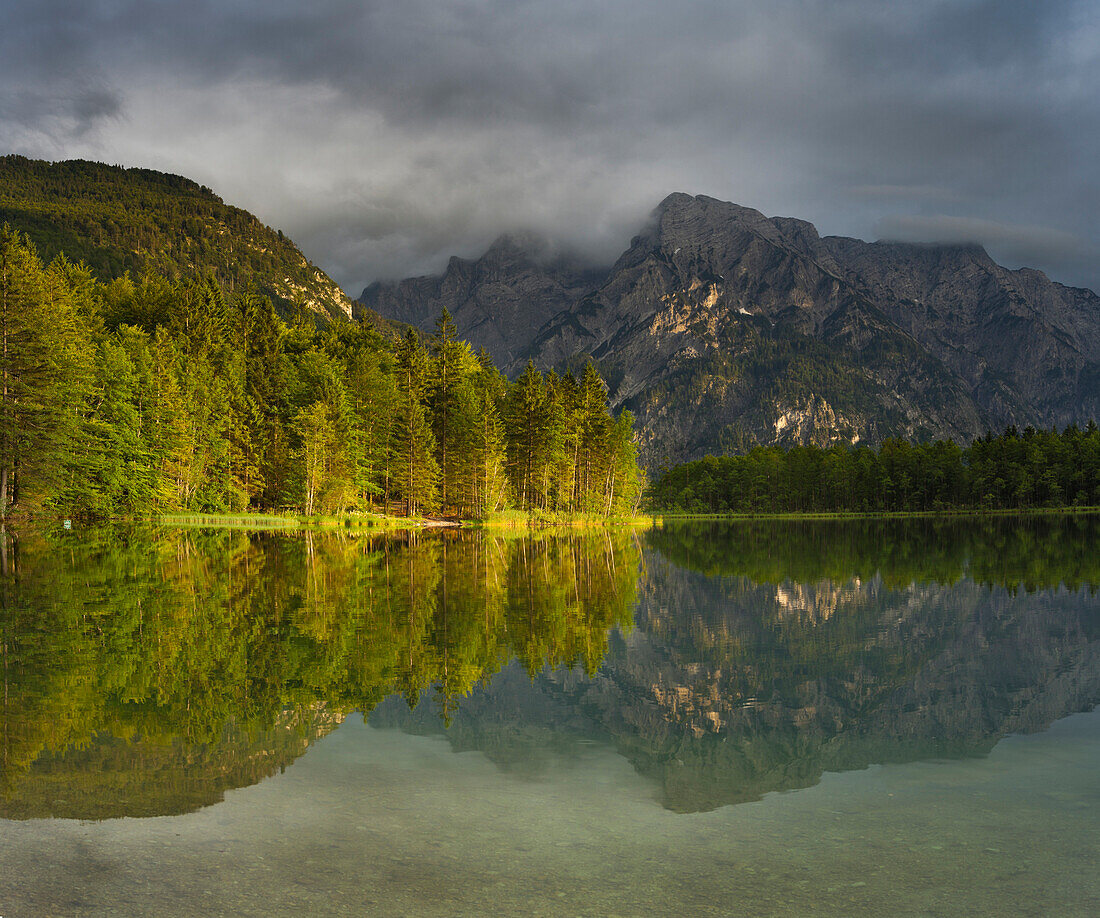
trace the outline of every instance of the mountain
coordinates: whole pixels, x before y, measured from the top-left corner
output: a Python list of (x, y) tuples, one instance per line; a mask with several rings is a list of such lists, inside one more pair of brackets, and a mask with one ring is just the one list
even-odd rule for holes
[(84, 261), (105, 281), (129, 271), (136, 276), (148, 271), (170, 278), (193, 278), (212, 271), (229, 292), (253, 287), (272, 298), (278, 310), (286, 316), (300, 305), (327, 319), (351, 315), (352, 301), (281, 232), (266, 226), (246, 211), (225, 204), (211, 190), (185, 178), (144, 169), (131, 169), (80, 160), (52, 163), (12, 155), (0, 157), (0, 222), (30, 237), (46, 262), (62, 251), (71, 261)]
[(1100, 298), (1090, 290), (1067, 287), (1049, 280), (1042, 272), (1030, 269), (1010, 270), (996, 264), (980, 246), (940, 246), (866, 242), (838, 237), (819, 239), (820, 249), (844, 268), (851, 282), (862, 285), (892, 321), (942, 359), (988, 409), (1008, 422), (1015, 419), (1005, 398), (1010, 391), (1024, 410), (1022, 420), (1061, 425), (1097, 414), (1100, 352)]
[[(769, 218), (755, 210), (703, 196), (672, 194), (661, 203), (649, 224), (598, 283), (572, 300), (531, 335), (539, 311), (496, 346), (514, 355), (509, 370), (515, 373), (529, 357), (540, 367), (568, 367), (592, 357), (608, 382), (613, 404), (633, 410), (639, 422), (642, 458), (650, 468), (719, 451), (740, 451), (759, 443), (877, 443), (890, 436), (921, 439), (948, 437), (963, 441), (1008, 425), (1060, 426), (1100, 414), (1100, 298), (1090, 291), (1065, 287), (1030, 269), (1012, 271), (995, 264), (980, 246), (877, 243), (819, 235), (811, 223), (789, 218)], [(445, 304), (456, 315), (474, 301), (489, 305), (475, 276)], [(434, 287), (423, 278), (427, 311)], [(389, 316), (388, 305), (376, 299), (370, 305)], [(465, 331), (478, 344), (479, 325)]]
[(639, 420), (642, 453), (650, 467), (717, 451), (739, 451), (757, 443), (877, 442), (889, 436), (969, 438), (987, 425), (980, 407), (941, 361), (890, 320), (876, 302), (832, 265), (814, 259), (798, 238), (813, 231), (808, 224), (781, 226), (752, 210), (706, 198), (672, 195), (659, 207), (654, 224), (618, 259), (605, 283), (539, 331), (529, 353), (540, 364), (558, 364), (581, 352), (598, 360), (615, 402), (633, 410)]
[(360, 296), (361, 309), (372, 310), (389, 318), (432, 331), (443, 307), (451, 313), (460, 336), (485, 347), (497, 363), (506, 365), (522, 361), (534, 332), (562, 311), (570, 308), (580, 297), (602, 281), (607, 269), (592, 268), (567, 254), (557, 252), (542, 238), (527, 234), (500, 236), (480, 259), (470, 261), (452, 256), (443, 275), (412, 278), (396, 283), (373, 283)]

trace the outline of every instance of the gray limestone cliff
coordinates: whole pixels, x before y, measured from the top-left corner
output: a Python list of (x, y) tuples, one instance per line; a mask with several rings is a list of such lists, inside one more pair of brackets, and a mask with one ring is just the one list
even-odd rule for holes
[(530, 235), (502, 235), (480, 259), (470, 260), (452, 257), (443, 275), (413, 278), (394, 283), (373, 283), (362, 292), (358, 303), (388, 318), (416, 326), (425, 331), (432, 331), (443, 307), (451, 313), (461, 336), (488, 351), (499, 365), (510, 365), (522, 359), (535, 331), (601, 281), (606, 271), (588, 266), (567, 255), (554, 251), (546, 241)]
[(650, 468), (715, 452), (741, 451), (757, 444), (878, 443), (891, 435), (916, 440), (949, 437), (962, 441), (1010, 425), (1062, 426), (1100, 415), (1100, 297), (1090, 291), (1061, 286), (1034, 269), (1009, 270), (994, 263), (980, 246), (877, 243), (819, 235), (811, 224), (791, 218), (769, 218), (752, 209), (702, 196), (672, 194), (661, 203), (649, 224), (607, 272), (585, 271), (574, 261), (539, 256), (538, 246), (503, 237), (479, 261), (452, 260), (444, 276), (368, 287), (360, 302), (386, 316), (429, 328), (444, 305), (455, 317), (461, 334), (487, 349), (514, 375), (529, 358), (542, 368), (574, 368), (592, 358), (607, 381), (612, 404), (635, 412), (642, 459)]

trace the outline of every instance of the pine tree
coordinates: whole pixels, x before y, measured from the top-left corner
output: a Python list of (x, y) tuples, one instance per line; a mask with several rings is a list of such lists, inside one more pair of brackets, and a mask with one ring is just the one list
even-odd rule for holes
[(505, 438), (499, 407), (504, 401), (508, 382), (494, 366), (488, 353), (482, 348), (477, 356), (478, 370), (472, 384), (475, 403), (475, 424), (471, 441), (471, 467), (474, 473), (472, 513), (478, 518), (503, 508), (507, 490)]
[(62, 269), (45, 270), (31, 245), (5, 226), (0, 232), (0, 517), (14, 504), (24, 501), (31, 509), (49, 504), (65, 486), (68, 471), (76, 457), (87, 451), (82, 429), (82, 413), (92, 385), (92, 351), (89, 333), (74, 309)]
[(251, 294), (244, 299), (243, 312), (245, 351), (245, 392), (248, 401), (246, 423), (248, 427), (250, 452), (246, 467), (256, 473), (245, 478), (244, 486), (251, 502), (263, 507), (274, 507), (280, 488), (280, 470), (285, 460), (286, 449), (281, 420), (286, 382), (282, 369), (282, 346), (283, 328), (268, 297)]
[(475, 468), (469, 459), (477, 438), (478, 408), (473, 379), (481, 369), (468, 343), (457, 340), (457, 330), (449, 313), (444, 307), (438, 321), (436, 332), (431, 339), (432, 353), (431, 380), (429, 387), (429, 402), (440, 477), (440, 502), (445, 509), (452, 508), (462, 512), (471, 512), (475, 502)]
[(117, 511), (140, 512), (157, 505), (160, 494), (160, 474), (155, 454), (147, 438), (144, 411), (149, 391), (147, 342), (143, 331), (124, 325), (115, 335), (100, 341), (95, 360), (97, 397), (95, 408), (88, 420), (88, 428), (94, 437), (96, 448), (81, 471), (70, 484), (70, 495), (76, 503), (96, 513), (106, 515)]
[(303, 354), (299, 362), (298, 389), (294, 400), (299, 407), (294, 422), (295, 445), (293, 454), (296, 466), (297, 492), (308, 515), (315, 512), (338, 513), (345, 512), (353, 499), (356, 464), (354, 454), (353, 415), (342, 369), (337, 361), (323, 351), (313, 349)]
[(429, 359), (414, 330), (410, 328), (398, 348), (396, 356), (396, 373), (400, 392), (394, 427), (392, 468), (394, 480), (394, 493), (404, 499), (406, 515), (413, 516), (420, 510), (435, 509), (438, 466), (434, 457), (435, 443), (424, 402), (428, 381)]
[(636, 447), (634, 442), (633, 417), (629, 411), (622, 410), (610, 428), (608, 448), (609, 458), (606, 491), (606, 506), (605, 515), (619, 514), (628, 515), (636, 511), (643, 483), (643, 476), (636, 460)]
[(585, 367), (580, 386), (579, 402), (581, 433), (581, 454), (577, 470), (578, 480), (576, 509), (587, 512), (597, 512), (601, 509), (604, 480), (603, 470), (608, 457), (606, 449), (609, 423), (604, 382), (590, 360)]
[(563, 388), (557, 374), (552, 370), (545, 375), (546, 397), (543, 416), (542, 453), (540, 464), (540, 489), (543, 505), (550, 510), (568, 510), (568, 497), (563, 498), (558, 487), (561, 467), (567, 457), (565, 447), (567, 424), (567, 407), (565, 403)]
[(580, 400), (581, 390), (572, 372), (566, 372), (559, 382), (559, 400), (563, 414), (562, 440), (557, 475), (557, 489), (562, 508), (570, 512), (577, 509), (579, 489), (578, 469), (580, 468), (584, 426)]
[(161, 326), (156, 328), (151, 340), (152, 368), (152, 390), (147, 393), (149, 408), (147, 416), (148, 440), (152, 446), (160, 472), (160, 486), (162, 493), (168, 493), (164, 505), (173, 509), (187, 508), (195, 485), (191, 473), (196, 443), (195, 436), (196, 424), (192, 416), (193, 406), (187, 398), (181, 379), (182, 355), (165, 327)]
[(326, 478), (332, 435), (332, 419), (329, 406), (324, 401), (317, 401), (299, 411), (295, 418), (295, 431), (299, 439), (298, 455), (301, 466), (302, 484), (301, 505), (305, 515), (312, 515), (317, 511), (320, 495), (327, 482)]
[(373, 505), (376, 500), (385, 496), (388, 490), (394, 424), (399, 396), (396, 385), (393, 356), (373, 329), (363, 328), (357, 344), (346, 355), (344, 361), (348, 392), (355, 423), (356, 487), (362, 505)]
[(508, 393), (506, 422), (509, 476), (517, 505), (527, 511), (539, 505), (539, 496), (536, 491), (541, 475), (541, 465), (544, 459), (547, 403), (544, 379), (529, 360), (523, 373), (511, 386)]

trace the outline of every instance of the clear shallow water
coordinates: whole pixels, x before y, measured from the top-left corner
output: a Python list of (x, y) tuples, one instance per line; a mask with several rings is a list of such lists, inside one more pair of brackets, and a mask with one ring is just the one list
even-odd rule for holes
[(444, 740), (365, 727), (357, 717), (320, 742), (281, 776), (229, 794), (223, 803), (186, 816), (87, 822), (48, 820), (3, 824), (4, 914), (234, 915), (306, 914), (765, 915), (1095, 915), (1100, 904), (1096, 818), (1100, 714), (1073, 717), (1044, 734), (1006, 739), (985, 759), (886, 766), (826, 776), (816, 787), (702, 814), (676, 815), (658, 805), (653, 786), (606, 746), (551, 763), (537, 779), (504, 774), (480, 753), (455, 754)]
[[(481, 544), (477, 553), (450, 545), (448, 559), (512, 558), (480, 579), (449, 574), (444, 616), (439, 578), (418, 581), (407, 593), (430, 599), (414, 650), (429, 680), (414, 710), (388, 689), (415, 684), (401, 667), (367, 666), (391, 640), (351, 598), (383, 586), (359, 560), (338, 577), (333, 557), (295, 567), (287, 557), (310, 554), (297, 544), (235, 545), (237, 560), (277, 571), (292, 600), (230, 655), (190, 653), (191, 681), (170, 681), (172, 654), (159, 658), (160, 686), (142, 666), (169, 633), (194, 649), (203, 634), (235, 635), (240, 629), (216, 626), (245, 589), (278, 604), (268, 578), (212, 568), (228, 549), (221, 541), (161, 544), (159, 558), (197, 557), (202, 578), (175, 576), (188, 613), (159, 631), (147, 602), (157, 596), (162, 619), (174, 605), (160, 572), (149, 576), (150, 592), (68, 632), (71, 660), (40, 660), (47, 640), (42, 613), (61, 614), (39, 593), (10, 587), (5, 606), (5, 815), (0, 822), (0, 915), (378, 914), (713, 915), (1093, 915), (1099, 912), (1100, 714), (1090, 712), (1100, 680), (1100, 614), (1087, 567), (1092, 531), (1040, 533), (1017, 553), (1029, 566), (1030, 588), (1011, 572), (1013, 544), (998, 531), (972, 533), (958, 578), (904, 567), (883, 550), (873, 570), (861, 544), (835, 529), (804, 535), (712, 530), (700, 541), (723, 550), (693, 555), (684, 548), (697, 534), (657, 533), (642, 543), (574, 544), (568, 569), (605, 571), (566, 578), (558, 546)], [(108, 603), (102, 586), (141, 581), (141, 542), (136, 556), (101, 546), (73, 569), (96, 593), (78, 595), (85, 605)], [(432, 687), (446, 665), (488, 660), (471, 695), (452, 695)], [(486, 656), (485, 613), (495, 614), (494, 583), (507, 583), (500, 609), (511, 636), (492, 645), (520, 650)], [(585, 595), (605, 619), (626, 600), (630, 619), (602, 632), (572, 617)], [(391, 566), (432, 568), (440, 547), (390, 547)], [(980, 579), (977, 545), (993, 541), (1002, 581)], [(369, 707), (339, 693), (358, 672), (357, 693), (381, 684)], [(57, 550), (22, 546), (21, 564), (28, 570)], [(38, 724), (67, 711), (68, 733)], [(747, 534), (767, 548), (741, 558)], [(370, 560), (378, 545), (359, 545), (353, 556)], [(258, 664), (276, 649), (283, 663)], [(333, 601), (317, 603), (319, 582)], [(536, 667), (536, 645), (551, 665)], [(218, 589), (231, 573), (239, 588)]]

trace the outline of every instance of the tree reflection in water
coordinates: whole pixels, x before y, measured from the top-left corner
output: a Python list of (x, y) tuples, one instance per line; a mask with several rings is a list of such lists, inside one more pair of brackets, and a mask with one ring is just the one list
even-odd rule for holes
[(611, 743), (657, 785), (664, 806), (692, 812), (815, 783), (823, 772), (886, 762), (984, 753), (1006, 732), (1040, 730), (1060, 716), (1092, 707), (1100, 695), (1100, 568), (1095, 517), (1054, 517), (984, 521), (694, 524), (666, 527), (644, 536), (604, 531), (501, 539), (477, 531), (369, 537), (118, 529), (21, 539), (3, 578), (0, 815), (98, 817), (184, 812), (218, 800), (226, 788), (253, 783), (284, 767), (356, 709), (376, 725), (444, 734), (456, 749), (478, 749), (503, 767), (535, 771), (549, 755), (579, 754), (591, 739)]
[(286, 765), (355, 708), (368, 714), (383, 698), (400, 693), (412, 704), (429, 693), (449, 720), (463, 697), (515, 658), (533, 675), (548, 667), (599, 668), (611, 628), (630, 628), (640, 552), (634, 535), (601, 533), (501, 540), (474, 533), (349, 538), (336, 535), (106, 529), (61, 537), (20, 539), (17, 564), (4, 580), (0, 628), (4, 693), (0, 708), (3, 771), (0, 811), (11, 816), (62, 815), (90, 818), (112, 815), (181, 812), (220, 798), (225, 788), (254, 782)]

